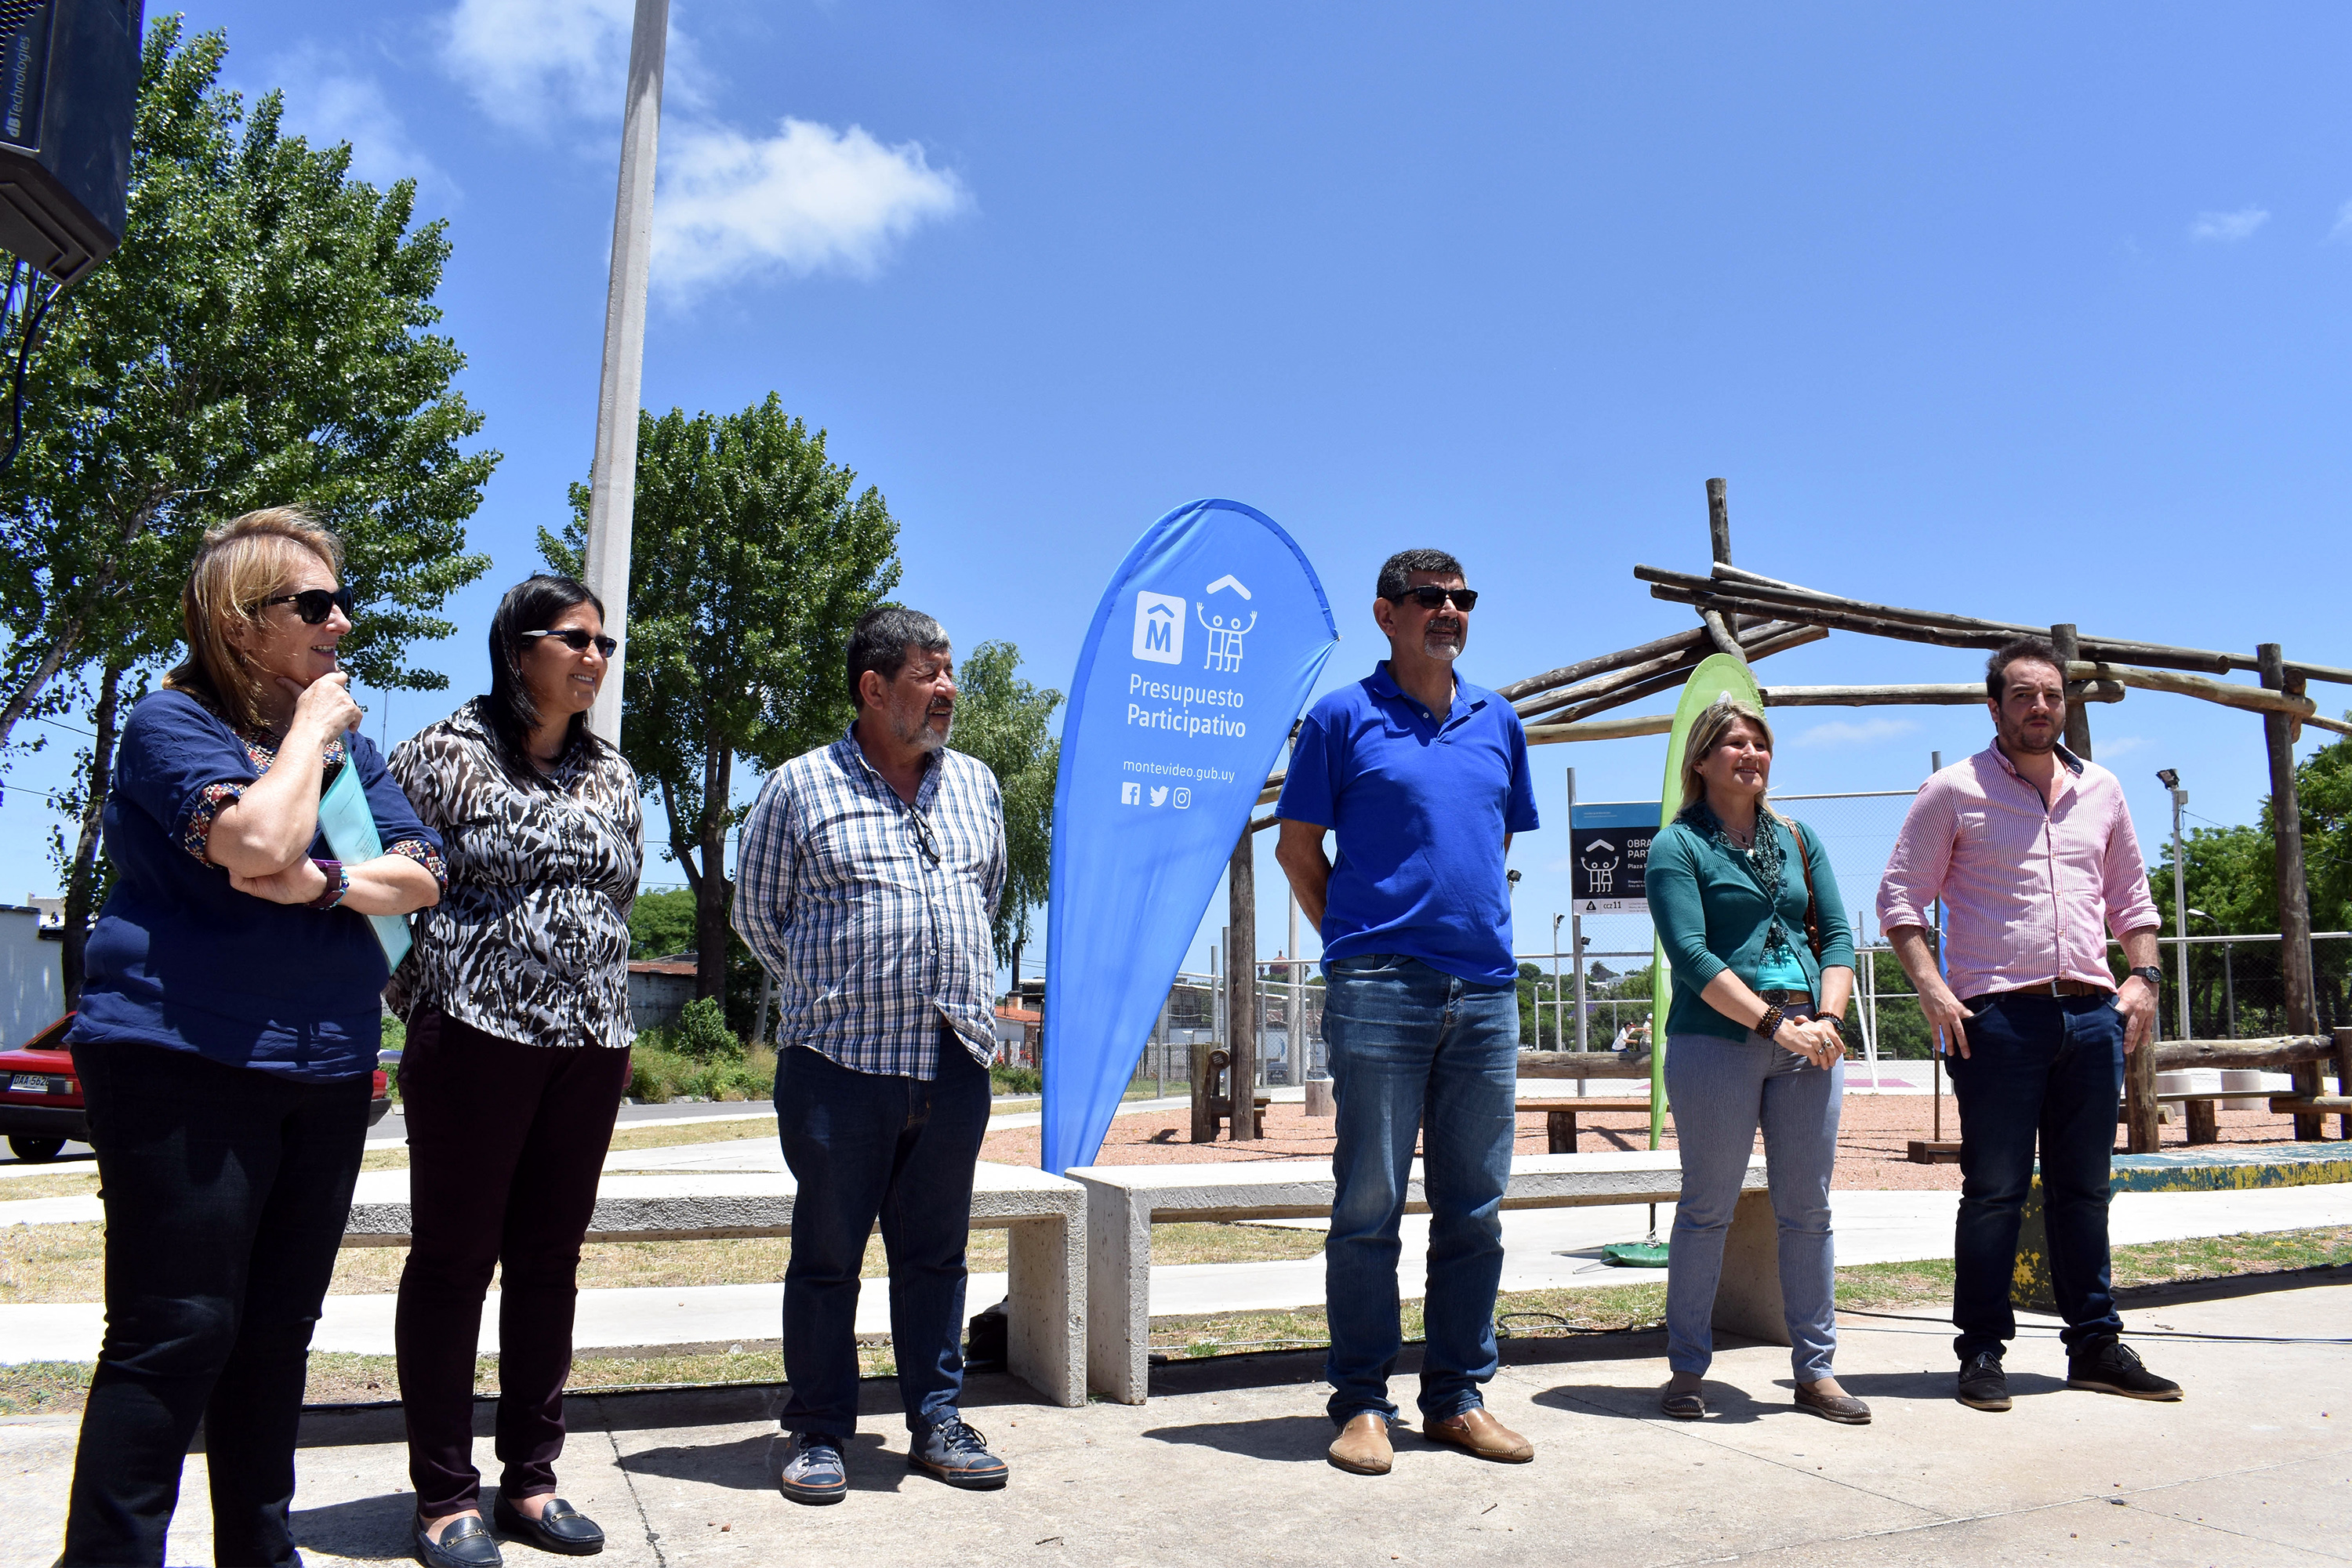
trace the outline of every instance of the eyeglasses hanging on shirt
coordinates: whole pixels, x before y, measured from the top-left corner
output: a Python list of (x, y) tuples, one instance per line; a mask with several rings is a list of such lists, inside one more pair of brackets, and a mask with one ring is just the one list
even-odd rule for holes
[(934, 866), (940, 865), (942, 858), (934, 832), (924, 815), (912, 807), (904, 808), (918, 847)]

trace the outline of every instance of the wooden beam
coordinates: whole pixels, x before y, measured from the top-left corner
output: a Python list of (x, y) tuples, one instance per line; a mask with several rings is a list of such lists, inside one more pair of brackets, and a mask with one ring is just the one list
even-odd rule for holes
[[(1767, 707), (1918, 705), (1979, 706), (1986, 702), (1985, 688), (1979, 683), (1864, 686), (1774, 686), (1761, 689)], [(2081, 701), (2112, 702), (2123, 700), (2126, 689), (2120, 683), (2102, 680), (2083, 682)]]
[(1522, 1079), (1648, 1079), (1651, 1060), (1649, 1052), (1576, 1051), (1521, 1051), (1516, 1057), (1517, 1076)]
[(1245, 831), (1240, 836), (1229, 863), (1229, 944), (1226, 955), (1228, 1083), (1230, 1142), (1255, 1142), (1255, 1081), (1257, 1058), (1255, 858), (1255, 836)]
[(1525, 735), (1529, 745), (1539, 744), (1642, 737), (1670, 732), (1673, 721), (1672, 714), (1613, 718), (1576, 724), (1544, 724), (1525, 726)]
[(2202, 1068), (2258, 1070), (2273, 1070), (2329, 1058), (2336, 1047), (2330, 1037), (2313, 1034), (2252, 1038), (2159, 1041), (2151, 1046), (2154, 1066), (2161, 1072)]
[(2249, 711), (2284, 713), (2309, 721), (2315, 713), (2316, 705), (2311, 699), (2179, 672), (2139, 669), (2105, 661), (2071, 660), (2065, 671), (2068, 679), (2112, 681), (2127, 687), (2189, 696)]
[[(2290, 716), (2274, 711), (2263, 715), (2272, 787), (2275, 882), (2281, 941), (2281, 969), (2286, 1025), (2291, 1033), (2306, 1036), (2315, 1033), (2316, 1023), (2315, 989), (2310, 939), (2311, 925)], [(2287, 679), (2281, 645), (2268, 643), (2258, 645), (2263, 686), (2284, 692)], [(2316, 1112), (2296, 1114), (2294, 1127), (2297, 1140), (2315, 1140), (2323, 1135), (2324, 1118)], [(2293, 1068), (2295, 1090), (2306, 1096), (2317, 1093), (2320, 1074), (2315, 1064)]]
[(1680, 653), (1706, 643), (1708, 639), (1705, 628), (1694, 628), (1636, 647), (1565, 666), (1498, 687), (1497, 694), (1513, 702), (1534, 694), (1585, 680), (1596, 676)]
[(1704, 609), (1698, 612), (1716, 651), (1746, 663), (1744, 652), (1721, 613), (1712, 609)]
[[(1515, 706), (1524, 721), (1609, 696), (1617, 696), (1622, 702), (1658, 688), (1643, 684), (1694, 668), (1712, 651), (1706, 634), (1703, 629), (1676, 651), (1563, 689), (1550, 689), (1519, 700)], [(1741, 617), (1748, 624), (1738, 636), (1745, 658), (1762, 657), (1754, 650), (1794, 632), (1806, 631), (1806, 640), (1818, 640), (1798, 624), (1757, 617)]]
[(1732, 560), (1727, 510), (1727, 482), (1722, 477), (1706, 479), (1706, 488), (1708, 504), (1712, 561), (1718, 566), (1728, 566)]
[[(1667, 672), (1614, 689), (1544, 716), (1547, 723), (1577, 722), (1605, 710), (1682, 685), (1688, 664)], [(1823, 627), (1798, 626), (1762, 640), (1743, 640), (1743, 654), (1750, 663), (1773, 654), (1826, 637), (1828, 634)]]
[(1652, 582), (1651, 596), (1664, 601), (1749, 616), (1770, 616), (1790, 621), (1897, 639), (1946, 647), (1995, 649), (2011, 639), (2006, 632), (1973, 632), (1889, 621), (1849, 611), (1809, 605), (1771, 602), (1748, 597), (1738, 591), (1717, 587), (1690, 589), (1673, 583)]
[[(2093, 759), (2092, 740), (2087, 711), (2079, 703), (2069, 700), (2063, 730), (2063, 739), (2068, 750), (2084, 760)], [(2061, 661), (2059, 671), (2064, 682), (2064, 666), (2077, 658), (2078, 642), (2075, 626), (2070, 622), (2052, 625), (2048, 637), (2059, 653)], [(2071, 699), (2075, 693), (2069, 686), (2064, 692)]]

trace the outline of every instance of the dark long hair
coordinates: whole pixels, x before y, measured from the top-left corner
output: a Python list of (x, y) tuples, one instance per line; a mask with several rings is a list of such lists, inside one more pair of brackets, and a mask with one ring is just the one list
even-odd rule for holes
[[(492, 617), (488, 637), (492, 688), (480, 705), (509, 773), (526, 781), (539, 777), (529, 755), (529, 736), (542, 720), (520, 668), (525, 632), (547, 629), (567, 611), (583, 603), (593, 605), (601, 620), (604, 612), (601, 600), (583, 584), (566, 576), (539, 574), (509, 589)], [(572, 715), (566, 735), (566, 754), (582, 746), (602, 748), (604, 743), (589, 731), (585, 712)]]

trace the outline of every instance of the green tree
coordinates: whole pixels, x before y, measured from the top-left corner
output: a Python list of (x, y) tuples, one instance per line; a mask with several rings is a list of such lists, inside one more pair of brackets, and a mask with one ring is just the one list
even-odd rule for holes
[(998, 778), (1003, 801), (1008, 864), (1006, 883), (992, 933), (997, 961), (1009, 963), (1015, 944), (1022, 940), (1031, 910), (1045, 904), (1049, 880), (1053, 806), (1060, 742), (1046, 731), (1063, 694), (1018, 679), (1020, 651), (1010, 642), (986, 641), (957, 655), (956, 678), (959, 692), (950, 745), (987, 764)]
[[(839, 734), (851, 717), (844, 674), (848, 637), (857, 619), (898, 582), (897, 526), (877, 489), (855, 490), (856, 473), (826, 459), (824, 431), (812, 433), (772, 395), (736, 415), (641, 414), (624, 679), (623, 751), (649, 793), (660, 795), (671, 854), (685, 874), (697, 907), (698, 996), (726, 998), (732, 884), (727, 869), (727, 837), (744, 813), (730, 803), (734, 765), (740, 755), (768, 770)], [(541, 550), (553, 568), (581, 573), (590, 488), (572, 486), (572, 517), (561, 538), (541, 531)]]
[(157, 20), (145, 39), (125, 237), (117, 253), (62, 300), (27, 370), (24, 449), (0, 479), (0, 610), (11, 639), (0, 669), (0, 743), (25, 716), (58, 710), (72, 673), (94, 655), (124, 673), (163, 660), (178, 639), (178, 590), (203, 529), (260, 505), (299, 504), (344, 538), (347, 582), (368, 607), (342, 647), (355, 679), (380, 688), (437, 689), (446, 678), (404, 665), (406, 646), (455, 629), (432, 612), (488, 567), (487, 558), (465, 553), (463, 529), (499, 455), (459, 449), (482, 421), (450, 385), (464, 361), (449, 339), (429, 332), (448, 240), (437, 222), (412, 231), (413, 182), (382, 191), (347, 177), (349, 146), (317, 149), (279, 132), (280, 95), (264, 94), (247, 121), (240, 96), (216, 85), (226, 41), (215, 31), (182, 43), (179, 17)]
[(692, 889), (680, 889), (639, 894), (628, 917), (631, 938), (630, 959), (663, 959), (694, 949), (697, 913)]
[(63, 299), (27, 367), (24, 450), (0, 478), (0, 613), (10, 644), (0, 658), (0, 747), (22, 719), (66, 712), (81, 697), (97, 740), (83, 752), (65, 804), (78, 821), (76, 843), (51, 844), (67, 884), (68, 990), (79, 990), (81, 941), (106, 879), (98, 828), (109, 789), (111, 742), (128, 705), (178, 644), (180, 584), (204, 529), (260, 505), (299, 504), (343, 537), (347, 582), (367, 606), (342, 647), (354, 679), (380, 689), (438, 689), (446, 677), (404, 667), (407, 645), (454, 629), (432, 612), (488, 563), (464, 552), (464, 531), (499, 454), (459, 450), (482, 422), (450, 384), (463, 360), (448, 339), (429, 333), (447, 241), (438, 223), (410, 232), (414, 186), (404, 181), (383, 192), (345, 177), (351, 151), (279, 135), (279, 95), (265, 94), (247, 122), (240, 96), (216, 85), (226, 42), (215, 32), (182, 43), (181, 19), (163, 17), (145, 37), (125, 237), (114, 256)]

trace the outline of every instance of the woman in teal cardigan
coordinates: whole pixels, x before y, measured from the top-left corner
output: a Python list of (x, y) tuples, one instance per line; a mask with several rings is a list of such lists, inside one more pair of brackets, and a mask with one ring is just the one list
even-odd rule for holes
[(1834, 1348), (1833, 1250), (1829, 1194), (1843, 1088), (1842, 1018), (1853, 986), (1853, 942), (1827, 855), (1811, 835), (1766, 805), (1773, 738), (1760, 710), (1726, 696), (1703, 712), (1689, 732), (1682, 777), (1684, 807), (1652, 845), (1645, 878), (1650, 911), (1673, 973), (1664, 1070), (1684, 1178), (1670, 1243), (1667, 1314), (1671, 1378), (1661, 1397), (1664, 1414), (1690, 1420), (1706, 1415), (1701, 1382), (1712, 1358), (1711, 1321), (1726, 1236), (1759, 1124), (1764, 1137), (1798, 1405), (1843, 1424), (1867, 1423), (1868, 1406), (1847, 1394), (1831, 1373)]

